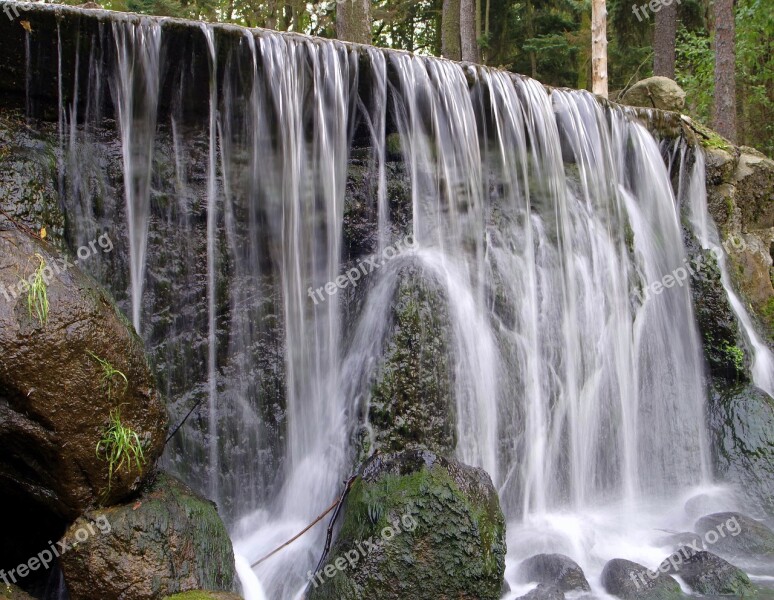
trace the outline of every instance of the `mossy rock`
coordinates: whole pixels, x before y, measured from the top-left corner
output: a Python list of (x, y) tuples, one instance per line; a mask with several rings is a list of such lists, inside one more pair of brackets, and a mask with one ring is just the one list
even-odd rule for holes
[(399, 283), (393, 299), (390, 330), (384, 351), (384, 357), (371, 390), (369, 405), (369, 422), (373, 430), (375, 448), (387, 452), (399, 451), (409, 447), (420, 447), (443, 453), (451, 453), (456, 445), (456, 409), (453, 398), (453, 373), (449, 362), (451, 325), (446, 298), (440, 285), (427, 276), (417, 264), (402, 269)]
[(168, 596), (163, 600), (242, 600), (242, 597), (236, 594), (224, 592), (214, 592), (210, 591), (196, 590)]
[(318, 572), (310, 584), (310, 600), (354, 600), (376, 598), (383, 600), (435, 600), (439, 598), (453, 598), (463, 600), (497, 600), (503, 585), (505, 552), (505, 525), (497, 494), (488, 475), (483, 471), (425, 451), (411, 450), (400, 453), (376, 456), (367, 463), (360, 478), (356, 480), (346, 501), (342, 526), (325, 567)]
[(233, 551), (229, 535), (213, 504), (197, 495), (176, 479), (161, 473), (137, 500), (121, 505), (96, 510), (77, 520), (65, 533), (64, 540), (79, 540), (78, 530), (87, 530), (90, 522), (102, 523), (103, 527), (62, 555), (61, 563), (71, 600), (122, 600), (127, 588), (131, 588), (133, 600), (150, 600), (185, 591), (207, 589), (230, 592), (234, 589), (235, 568)]
[(742, 338), (737, 319), (721, 281), (721, 276), (716, 257), (712, 251), (701, 249), (694, 239), (688, 238), (686, 243), (691, 259), (690, 267), (691, 275), (691, 291), (696, 319), (702, 340), (705, 358), (711, 374), (733, 383), (748, 381), (751, 361), (743, 349)]

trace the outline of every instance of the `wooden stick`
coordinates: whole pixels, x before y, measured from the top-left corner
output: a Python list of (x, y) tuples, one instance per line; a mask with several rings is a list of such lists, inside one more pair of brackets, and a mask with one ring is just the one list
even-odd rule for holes
[(318, 523), (329, 513), (339, 506), (343, 501), (351, 486), (357, 476), (353, 476), (348, 481), (344, 493), (337, 499), (322, 513), (311, 523), (300, 532), (283, 544), (251, 565), (251, 568), (254, 568), (286, 547), (298, 539)]
[(338, 498), (336, 509), (330, 521), (327, 529), (326, 542), (322, 556), (315, 570), (315, 572), (319, 571), (323, 564), (327, 556), (330, 549), (332, 538), (333, 528), (337, 519), (345, 499), (350, 490), (351, 487), (358, 475), (353, 475), (347, 482), (346, 486), (339, 499)]

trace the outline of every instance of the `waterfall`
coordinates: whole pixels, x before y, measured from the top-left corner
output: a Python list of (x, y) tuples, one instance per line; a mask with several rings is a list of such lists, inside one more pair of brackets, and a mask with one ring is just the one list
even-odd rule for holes
[[(109, 33), (101, 28), (73, 54), (58, 57), (64, 68), (88, 60), (88, 76), (60, 94), (67, 212), (73, 216), (68, 234), (75, 244), (116, 221), (116, 252), (87, 268), (108, 285), (145, 339), (175, 423), (192, 414), (168, 448), (164, 465), (217, 502), (233, 534), (244, 591), (254, 598), (296, 598), (302, 591), (324, 543), (323, 525), (252, 570), (250, 565), (300, 531), (334, 499), (356, 464), (358, 435), (374, 435), (368, 416), (369, 394), (389, 337), (394, 298), (408, 264), (437, 287), (447, 306), (458, 458), (491, 474), (509, 523), (509, 580), (519, 559), (543, 550), (571, 554), (595, 581), (606, 559), (621, 556), (648, 563), (663, 557), (652, 541), (655, 528), (682, 527), (682, 501), (709, 480), (702, 355), (687, 284), (650, 287), (686, 266), (678, 208), (661, 148), (633, 112), (601, 104), (589, 93), (547, 89), (533, 80), (493, 69), (268, 31), (192, 25), (175, 45), (165, 20), (113, 16)], [(105, 110), (117, 116), (125, 202), (112, 200), (109, 172), (117, 160), (99, 134)], [(361, 259), (381, 259), (380, 268), (348, 286), (336, 284)], [(115, 60), (109, 99), (100, 87), (106, 56)], [(416, 244), (386, 261), (387, 252), (410, 233)], [(704, 189), (696, 166), (690, 184)]]
[(774, 354), (760, 338), (753, 325), (752, 320), (742, 301), (732, 286), (728, 266), (728, 258), (714, 222), (710, 216), (707, 206), (705, 161), (703, 153), (697, 152), (687, 193), (689, 201), (690, 219), (694, 231), (703, 249), (712, 251), (717, 261), (721, 276), (721, 282), (728, 298), (731, 307), (739, 322), (744, 337), (753, 356), (753, 362), (751, 371), (754, 384), (774, 398)]
[(124, 173), (127, 180), (124, 187), (129, 235), (132, 300), (132, 321), (136, 330), (140, 332), (148, 233), (150, 190), (159, 88), (159, 58), (161, 34), (160, 23), (152, 20), (143, 20), (136, 24), (117, 22), (113, 24), (116, 52), (115, 77), (113, 83), (113, 95), (122, 142)]

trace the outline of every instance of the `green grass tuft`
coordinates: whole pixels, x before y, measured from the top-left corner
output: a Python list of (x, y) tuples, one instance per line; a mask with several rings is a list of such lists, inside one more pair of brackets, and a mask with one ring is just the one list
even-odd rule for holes
[(131, 471), (133, 463), (141, 473), (146, 460), (141, 442), (137, 433), (129, 427), (124, 426), (121, 420), (120, 409), (116, 408), (110, 412), (109, 423), (96, 447), (96, 453), (99, 458), (108, 462), (109, 471), (108, 492), (111, 486), (113, 473), (120, 471), (125, 466)]
[[(87, 350), (88, 354), (99, 363), (103, 371), (102, 378), (103, 385), (106, 389), (109, 399), (113, 399), (113, 394), (116, 389), (116, 379), (118, 379), (118, 384), (123, 386), (123, 391), (125, 391), (128, 385), (128, 380), (125, 374), (121, 371), (117, 369), (108, 361)], [(123, 383), (119, 381), (123, 379)]]
[(49, 303), (47, 293), (47, 285), (44, 278), (44, 271), (46, 267), (46, 262), (40, 254), (34, 254), (39, 261), (39, 265), (28, 285), (27, 303), (30, 317), (34, 317), (38, 319), (41, 325), (45, 325), (47, 321), (49, 312)]

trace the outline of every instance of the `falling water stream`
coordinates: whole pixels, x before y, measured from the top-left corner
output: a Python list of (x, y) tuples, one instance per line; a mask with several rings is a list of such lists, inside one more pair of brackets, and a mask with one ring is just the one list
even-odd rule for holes
[(704, 157), (700, 154), (695, 161), (690, 181), (689, 196), (691, 200), (690, 211), (691, 224), (703, 248), (713, 252), (721, 272), (721, 281), (732, 309), (737, 317), (747, 343), (751, 349), (753, 358), (752, 375), (755, 385), (774, 398), (774, 353), (762, 342), (753, 325), (752, 320), (743, 303), (732, 286), (727, 261), (727, 254), (722, 245), (716, 226), (708, 213), (706, 190)]
[[(111, 16), (112, 35), (102, 30), (94, 42), (59, 61), (88, 61), (88, 81), (74, 79), (96, 99), (106, 63), (121, 143), (125, 207), (110, 199), (98, 140), (75, 127), (102, 119), (98, 101), (87, 107), (61, 101), (59, 130), (68, 149), (67, 210), (80, 217), (73, 226), (76, 241), (123, 218), (125, 260), (116, 255), (111, 285), (153, 351), (162, 386), (178, 421), (198, 402), (207, 409), (187, 423), (165, 457), (166, 465), (219, 504), (234, 537), (238, 571), (247, 599), (296, 599), (319, 556), (325, 533), (320, 526), (253, 570), (249, 565), (300, 531), (330, 503), (355, 465), (354, 432), (365, 428), (369, 390), (381, 362), (396, 288), (408, 263), (437, 285), (448, 303), (459, 460), (485, 469), (493, 479), (508, 521), (507, 575), (514, 598), (528, 589), (514, 579), (517, 562), (537, 552), (563, 552), (581, 564), (600, 598), (599, 574), (606, 560), (621, 556), (654, 567), (666, 554), (659, 529), (683, 530), (693, 525), (682, 509), (686, 498), (712, 488), (704, 420), (705, 398), (701, 347), (687, 285), (643, 297), (640, 291), (686, 263), (677, 201), (659, 144), (631, 112), (601, 105), (590, 93), (547, 89), (533, 80), (493, 69), (297, 36), (247, 30), (225, 34), (208, 25), (190, 29), (205, 53), (197, 63), (169, 64), (164, 21)], [(408, 233), (417, 243), (352, 289), (317, 303), (309, 292), (336, 280), (354, 257), (346, 243), (348, 171), (356, 159), (368, 170), (374, 244), (364, 255), (378, 255)], [(387, 148), (388, 133), (397, 136), (410, 201), (408, 225), (394, 222)], [(702, 166), (688, 174), (697, 231), (705, 248), (718, 244), (706, 212)], [(773, 373), (771, 363), (723, 272), (725, 286), (756, 353), (755, 373)], [(189, 106), (204, 89), (206, 109), (192, 120)], [(171, 110), (162, 116), (160, 94), (166, 88)], [(194, 62), (190, 48), (179, 55)]]

